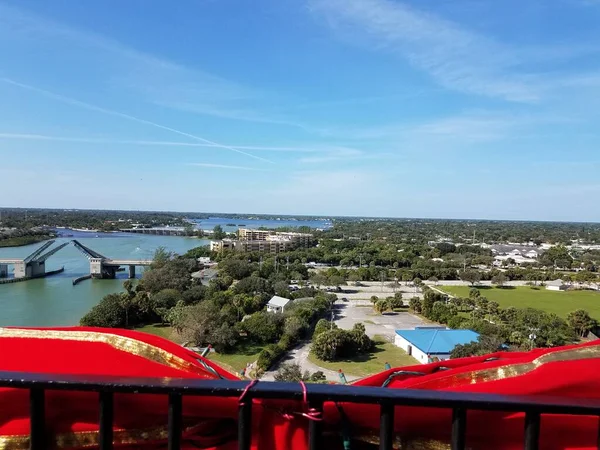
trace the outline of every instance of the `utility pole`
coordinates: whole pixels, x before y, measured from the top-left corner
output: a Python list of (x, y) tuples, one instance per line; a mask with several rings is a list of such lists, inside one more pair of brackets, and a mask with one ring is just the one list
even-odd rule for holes
[(381, 273), (381, 292), (385, 291), (384, 290), (384, 282), (385, 276), (383, 270)]
[(289, 271), (289, 256), (286, 256), (286, 270)]

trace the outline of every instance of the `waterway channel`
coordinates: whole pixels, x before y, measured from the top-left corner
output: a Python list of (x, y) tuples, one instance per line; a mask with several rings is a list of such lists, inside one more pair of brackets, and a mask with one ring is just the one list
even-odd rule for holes
[[(89, 273), (89, 263), (85, 256), (72, 245), (68, 245), (46, 261), (47, 270), (53, 270), (64, 266), (64, 272), (50, 277), (0, 285), (0, 326), (59, 326), (76, 325), (81, 317), (105, 295), (122, 290), (122, 283), (129, 276), (127, 271), (118, 273), (115, 280), (86, 280), (73, 287), (72, 279)], [(151, 259), (156, 249), (162, 245), (169, 250), (181, 254), (192, 248), (210, 243), (208, 241), (195, 238), (111, 233), (82, 233), (69, 230), (61, 230), (61, 232), (74, 235), (57, 239), (55, 246), (66, 240), (76, 239), (86, 246), (110, 258), (127, 259)], [(0, 258), (24, 258), (42, 244), (38, 243), (31, 246), (0, 248)], [(137, 268), (138, 278), (142, 268)]]

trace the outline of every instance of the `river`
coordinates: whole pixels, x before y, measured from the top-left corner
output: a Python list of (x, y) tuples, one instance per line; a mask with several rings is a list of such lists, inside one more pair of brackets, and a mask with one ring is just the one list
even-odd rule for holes
[[(122, 282), (128, 277), (128, 272), (119, 272), (115, 280), (86, 280), (75, 286), (72, 285), (72, 279), (89, 273), (89, 263), (84, 254), (78, 251), (73, 245), (69, 245), (48, 259), (46, 265), (48, 271), (64, 266), (65, 272), (44, 278), (15, 283), (0, 284), (0, 326), (62, 326), (78, 324), (80, 318), (106, 294), (122, 291)], [(58, 238), (53, 247), (67, 240), (76, 239), (86, 246), (110, 258), (151, 259), (156, 249), (162, 245), (169, 250), (181, 254), (192, 248), (202, 245), (207, 245), (209, 241), (195, 238), (112, 233), (82, 233), (69, 230), (59, 230), (63, 233), (73, 234), (73, 237)], [(25, 258), (43, 243), (28, 246), (0, 248), (0, 258)], [(137, 267), (138, 277), (142, 269)]]

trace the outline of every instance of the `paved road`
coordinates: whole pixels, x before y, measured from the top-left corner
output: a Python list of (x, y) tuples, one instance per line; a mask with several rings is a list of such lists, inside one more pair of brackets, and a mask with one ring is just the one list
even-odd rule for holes
[[(335, 312), (334, 321), (340, 328), (351, 329), (355, 324), (360, 322), (365, 325), (366, 333), (372, 338), (377, 335), (383, 336), (391, 342), (394, 338), (396, 329), (410, 329), (427, 324), (422, 319), (407, 312), (382, 315), (374, 313), (372, 307), (353, 306), (352, 304), (337, 301), (335, 305)], [(262, 380), (274, 380), (274, 375), (280, 364), (294, 362), (299, 364), (302, 371), (314, 372), (321, 370), (329, 381), (339, 381), (338, 372), (319, 367), (308, 360), (308, 356), (310, 349), (310, 342), (307, 342), (290, 351), (286, 357), (277, 365), (263, 375)], [(346, 374), (347, 381), (351, 381), (358, 378)]]

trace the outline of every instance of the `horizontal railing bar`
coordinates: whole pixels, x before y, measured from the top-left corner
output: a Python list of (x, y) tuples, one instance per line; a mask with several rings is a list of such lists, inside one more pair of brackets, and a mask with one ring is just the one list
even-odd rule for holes
[[(390, 403), (395, 405), (486, 410), (517, 411), (536, 411), (540, 413), (582, 415), (600, 415), (600, 400), (541, 396), (508, 396), (492, 394), (385, 388), (345, 385), (311, 384), (307, 386), (309, 399), (319, 402), (329, 401), (370, 404)], [(16, 372), (0, 372), (0, 387), (30, 388), (35, 387), (54, 390), (91, 391), (111, 391), (117, 393), (141, 393), (166, 394), (175, 392), (184, 395), (191, 395), (225, 397), (239, 397), (247, 385), (248, 381), (183, 379), (139, 378), (129, 378), (105, 376), (81, 376), (41, 374)], [(302, 390), (299, 383), (262, 382), (252, 386), (252, 397), (259, 399), (283, 399), (302, 400)]]

